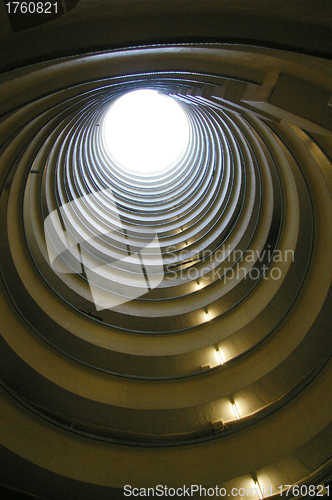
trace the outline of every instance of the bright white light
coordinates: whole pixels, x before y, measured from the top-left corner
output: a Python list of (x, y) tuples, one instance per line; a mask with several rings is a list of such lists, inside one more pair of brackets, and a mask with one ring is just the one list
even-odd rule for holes
[(223, 355), (222, 357), (222, 352), (218, 349), (216, 349), (216, 353), (220, 364), (222, 365), (224, 364)]
[(107, 113), (104, 124), (104, 139), (111, 157), (121, 166), (133, 172), (147, 174), (162, 171), (180, 159), (187, 146), (189, 138), (189, 127), (187, 117), (181, 106), (172, 98), (163, 96), (152, 90), (138, 90), (126, 94), (116, 100)]
[(237, 407), (235, 401), (233, 404), (232, 402), (232, 407), (234, 414), (239, 421), (240, 419), (240, 415)]
[(257, 490), (258, 494), (258, 495), (261, 500), (263, 500), (264, 497), (261, 489), (260, 482), (259, 484), (258, 480), (259, 479), (255, 480), (254, 481), (255, 488), (257, 485), (258, 492)]
[(210, 313), (207, 311), (205, 311), (205, 313), (206, 321), (210, 321), (211, 319)]

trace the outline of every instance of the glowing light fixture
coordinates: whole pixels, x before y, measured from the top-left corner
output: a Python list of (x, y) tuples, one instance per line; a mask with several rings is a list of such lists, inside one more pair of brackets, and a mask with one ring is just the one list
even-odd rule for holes
[(206, 321), (210, 321), (211, 319), (210, 313), (206, 310), (205, 313)]
[(224, 363), (223, 357), (221, 351), (218, 349), (220, 348), (216, 349), (217, 356), (219, 361), (222, 366)]
[(202, 289), (202, 286), (198, 280), (197, 282), (197, 288), (198, 290)]
[(189, 141), (189, 125), (187, 117), (183, 109), (175, 99), (164, 96), (153, 90), (142, 89), (130, 92), (117, 99), (110, 107), (105, 117), (103, 135), (105, 144), (112, 159), (122, 167), (134, 173), (147, 174), (159, 172), (166, 169), (176, 163), (184, 153)]
[(239, 421), (240, 419), (240, 415), (237, 407), (235, 402), (230, 403), (232, 404), (232, 408), (235, 416)]
[(261, 500), (263, 499), (263, 495), (261, 487), (259, 482), (257, 478), (255, 481), (254, 479), (255, 486), (257, 486), (258, 493), (259, 497)]

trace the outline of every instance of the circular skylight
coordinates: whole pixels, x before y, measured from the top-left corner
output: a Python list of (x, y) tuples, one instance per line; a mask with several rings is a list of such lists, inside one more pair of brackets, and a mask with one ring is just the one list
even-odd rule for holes
[(182, 107), (172, 98), (164, 96), (153, 90), (137, 90), (126, 94), (117, 99), (111, 106), (105, 118), (104, 127), (104, 139), (109, 153), (113, 160), (122, 167), (134, 173), (143, 174), (150, 174), (162, 171), (175, 164), (181, 157), (186, 149), (189, 139), (189, 126), (187, 117)]

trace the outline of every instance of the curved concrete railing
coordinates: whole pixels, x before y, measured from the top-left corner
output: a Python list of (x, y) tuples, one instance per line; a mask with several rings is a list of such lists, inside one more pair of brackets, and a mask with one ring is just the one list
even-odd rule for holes
[[(188, 45), (148, 47), (65, 59), (24, 68), (1, 83), (3, 112), (0, 125), (1, 217), (1, 305), (2, 311), (0, 365), (5, 431), (0, 443), (18, 455), (50, 471), (91, 484), (119, 488), (128, 483), (127, 471), (135, 465), (129, 477), (134, 486), (194, 484), (253, 487), (253, 471), (260, 481), (270, 480), (277, 495), (278, 485), (287, 482), (281, 470), (289, 463), (287, 481), (306, 481), (330, 459), (331, 398), (327, 397), (331, 376), (330, 305), (332, 227), (330, 136), (329, 118), (316, 119), (304, 106), (300, 111), (287, 95), (293, 87), (295, 99), (301, 89), (318, 88), (324, 78), (323, 61), (304, 57), (296, 64), (282, 52), (233, 47)], [(105, 112), (118, 95), (140, 88), (154, 89), (180, 102), (190, 122), (190, 142), (180, 161), (166, 171), (148, 179), (124, 171), (107, 153), (103, 137)], [(151, 266), (161, 257), (164, 279), (147, 293), (110, 308), (96, 309), (86, 271), (63, 273), (51, 265), (43, 226), (48, 217), (63, 206), (74, 207), (65, 223), (52, 226), (60, 235), (72, 230), (72, 249), (78, 243), (87, 250), (87, 263), (121, 261), (138, 250)], [(137, 270), (132, 264), (126, 270), (129, 288), (114, 287), (112, 292), (120, 298), (137, 282)], [(307, 456), (319, 442), (320, 452), (301, 466), (299, 455)], [(99, 229), (118, 220), (111, 232)], [(66, 448), (66, 462), (61, 461), (61, 449)], [(108, 473), (111, 466), (117, 468), (116, 476)], [(153, 240), (150, 254), (145, 250)]]

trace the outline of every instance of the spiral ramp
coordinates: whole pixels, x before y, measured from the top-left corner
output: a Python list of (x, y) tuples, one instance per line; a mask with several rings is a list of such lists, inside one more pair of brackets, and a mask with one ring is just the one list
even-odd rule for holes
[[(43, 498), (122, 498), (124, 484), (143, 489), (160, 485), (177, 488), (185, 484), (224, 488), (251, 488), (258, 484), (272, 486), (274, 497), (280, 497), (280, 484), (328, 485), (332, 476), (331, 326), (332, 232), (331, 64), (327, 58), (301, 53), (249, 45), (195, 42), (141, 44), (51, 59), (35, 62), (2, 72), (0, 86), (1, 263), (0, 387), (1, 406), (1, 457), (5, 465), (1, 474), (3, 487)], [(165, 171), (148, 177), (126, 171), (111, 158), (105, 145), (105, 116), (110, 106), (121, 95), (137, 89), (150, 89), (177, 101), (187, 116), (191, 136), (182, 157)], [(148, 292), (130, 296), (138, 281), (136, 266), (128, 266), (125, 289), (115, 282), (111, 293), (119, 300), (114, 307), (96, 307), (86, 268), (64, 272), (51, 266), (45, 235), (45, 220), (65, 206), (75, 207), (68, 217), (73, 239), (86, 247), (87, 261), (122, 263), (134, 250), (143, 262), (162, 262), (162, 276), (155, 285), (146, 265)], [(62, 224), (53, 227), (61, 234), (65, 232)], [(102, 229), (114, 222), (112, 233)]]

